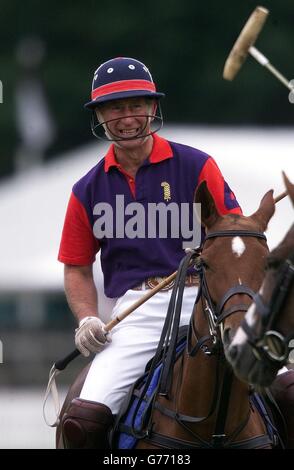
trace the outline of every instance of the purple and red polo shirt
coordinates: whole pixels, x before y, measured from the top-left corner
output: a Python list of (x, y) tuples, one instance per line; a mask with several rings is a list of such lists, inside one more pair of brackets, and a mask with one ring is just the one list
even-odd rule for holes
[[(147, 217), (149, 204), (187, 203), (191, 217), (193, 212), (193, 201), (195, 190), (204, 179), (214, 199), (219, 213), (242, 213), (234, 194), (226, 182), (212, 157), (194, 148), (168, 141), (154, 133), (152, 152), (137, 171), (135, 179), (128, 175), (116, 160), (113, 143), (104, 158), (73, 186), (66, 214), (58, 258), (61, 262), (71, 265), (89, 265), (93, 263), (97, 252), (101, 249), (101, 264), (104, 277), (105, 295), (113, 298), (121, 296), (129, 289), (138, 285), (149, 277), (168, 275), (178, 269), (179, 264), (185, 253), (183, 247), (183, 238), (180, 233), (178, 238), (171, 237), (168, 230), (167, 238), (149, 237), (146, 229), (146, 236), (132, 238), (120, 236), (114, 227), (113, 236), (97, 239), (95, 235), (95, 223), (99, 217), (97, 210), (99, 203), (107, 203), (112, 209), (114, 222), (117, 216), (117, 196), (123, 197), (125, 207), (135, 202), (145, 209), (143, 217)], [(130, 215), (126, 215), (125, 220), (130, 222)]]

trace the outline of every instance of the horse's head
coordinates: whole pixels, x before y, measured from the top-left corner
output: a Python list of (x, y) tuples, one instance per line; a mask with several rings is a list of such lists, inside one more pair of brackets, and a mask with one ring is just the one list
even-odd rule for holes
[[(293, 317), (294, 301), (294, 224), (290, 229), (280, 244), (267, 256), (267, 266), (265, 278), (260, 292), (256, 295), (255, 300), (245, 316), (245, 320), (239, 329), (227, 351), (227, 357), (234, 369), (236, 374), (242, 379), (257, 386), (267, 386), (272, 383), (279, 369), (287, 362), (289, 353), (288, 346), (294, 332), (294, 321)], [(284, 180), (289, 195), (294, 206), (294, 187), (284, 174)]]
[(220, 326), (221, 334), (225, 350), (227, 349), (238, 328), (243, 317), (250, 304), (255, 293), (261, 285), (264, 275), (265, 262), (268, 250), (264, 233), (275, 209), (272, 191), (268, 192), (263, 198), (257, 211), (249, 217), (237, 214), (220, 215), (205, 182), (199, 186), (194, 201), (201, 204), (201, 222), (205, 226), (206, 236), (200, 258), (200, 273), (202, 280), (202, 296), (204, 303), (204, 308), (216, 326)]

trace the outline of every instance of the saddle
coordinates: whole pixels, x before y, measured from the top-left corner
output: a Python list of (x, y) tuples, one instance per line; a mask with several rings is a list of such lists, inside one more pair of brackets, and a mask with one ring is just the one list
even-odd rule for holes
[[(163, 350), (161, 356), (153, 371), (151, 369), (153, 358), (147, 364), (144, 373), (133, 385), (125, 399), (120, 413), (117, 417), (111, 436), (111, 447), (117, 449), (133, 449), (136, 445), (138, 440), (148, 436), (151, 431), (152, 433), (150, 420), (154, 406), (157, 393), (159, 391), (163, 368)], [(273, 410), (268, 398), (253, 391), (250, 397), (250, 402), (257, 410), (263, 420), (271, 441), (276, 447), (280, 443), (282, 448), (281, 438), (274, 423), (276, 420), (273, 414)], [(188, 326), (184, 326), (179, 329), (176, 350), (175, 363), (184, 352), (187, 344)], [(149, 376), (149, 383), (146, 388), (147, 381)], [(150, 372), (152, 375), (150, 379)]]

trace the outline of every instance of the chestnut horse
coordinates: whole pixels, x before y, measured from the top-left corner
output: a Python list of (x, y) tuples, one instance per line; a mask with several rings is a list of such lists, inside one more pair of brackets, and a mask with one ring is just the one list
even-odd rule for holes
[[(294, 224), (290, 229), (280, 244), (268, 255), (266, 275), (260, 291), (256, 296), (254, 302), (247, 313), (230, 346), (226, 352), (227, 358), (233, 367), (236, 374), (242, 379), (256, 386), (269, 386), (275, 378), (279, 369), (289, 361), (289, 346), (294, 336)], [(284, 174), (285, 183), (290, 197), (294, 206), (294, 187)]]
[[(204, 181), (197, 190), (195, 202), (201, 204), (202, 210), (201, 218), (206, 231), (203, 249), (196, 261), (201, 281), (201, 285), (197, 303), (192, 314), (186, 349), (173, 365), (173, 373), (165, 391), (156, 395), (150, 418), (143, 436), (138, 442), (136, 448), (247, 448), (272, 448), (272, 443), (263, 420), (250, 399), (250, 387), (235, 377), (224, 356), (223, 345), (227, 345), (235, 333), (263, 279), (265, 263), (268, 250), (264, 233), (268, 223), (274, 212), (274, 203), (271, 190), (264, 196), (257, 211), (249, 217), (235, 214), (219, 215), (212, 197)], [(63, 406), (61, 416), (65, 411), (71, 399), (79, 395), (86, 372), (84, 371), (71, 388)], [(57, 431), (57, 444), (61, 445), (60, 426)]]

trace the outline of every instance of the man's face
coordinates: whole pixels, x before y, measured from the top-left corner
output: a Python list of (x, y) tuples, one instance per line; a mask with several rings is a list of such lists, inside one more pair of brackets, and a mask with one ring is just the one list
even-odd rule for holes
[(99, 106), (96, 110), (97, 117), (100, 122), (105, 122), (104, 127), (109, 137), (119, 141), (119, 146), (126, 148), (134, 148), (141, 145), (150, 131), (150, 120), (149, 116), (153, 115), (155, 111), (155, 101), (141, 97), (135, 98), (121, 99), (108, 102)]

